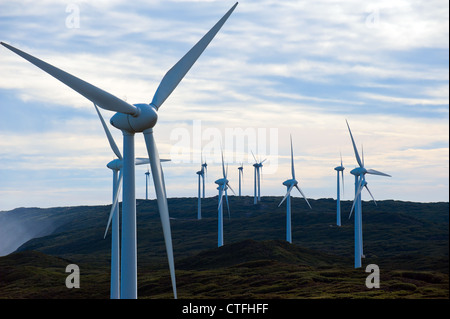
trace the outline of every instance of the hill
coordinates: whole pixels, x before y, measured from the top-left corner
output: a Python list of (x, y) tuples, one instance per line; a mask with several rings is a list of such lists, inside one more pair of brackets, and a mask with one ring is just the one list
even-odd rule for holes
[[(343, 215), (341, 227), (335, 226), (335, 201), (331, 199), (310, 200), (313, 211), (299, 198), (292, 198), (293, 245), (285, 242), (285, 207), (277, 207), (281, 197), (263, 197), (261, 203), (253, 205), (253, 198), (230, 196), (231, 219), (225, 209), (224, 228), (225, 245), (217, 249), (217, 197), (202, 200), (202, 220), (196, 220), (197, 198), (170, 198), (169, 203), (179, 298), (425, 298), (448, 298), (448, 203), (418, 203), (394, 201), (379, 201), (377, 206), (363, 202), (364, 238), (365, 258), (361, 269), (353, 270), (353, 220), (349, 220)], [(29, 240), (18, 248), (17, 252), (0, 258), (0, 298), (107, 298), (109, 293), (110, 232), (104, 240), (103, 236), (110, 206), (64, 207), (39, 210), (33, 209), (21, 209), (0, 214), (20, 214), (24, 223), (33, 221), (35, 228), (40, 228), (39, 215), (42, 223), (49, 223), (54, 226), (40, 237)], [(163, 236), (155, 200), (137, 200), (139, 298), (172, 298)], [(60, 265), (58, 278), (66, 278), (65, 267), (69, 262), (80, 265), (82, 288), (76, 292), (66, 288), (63, 280), (59, 285), (47, 287), (40, 293), (28, 291), (22, 283), (28, 282), (30, 287), (44, 287), (35, 273), (54, 274), (56, 264)], [(383, 288), (369, 291), (365, 286), (365, 266), (371, 262), (380, 266)], [(350, 211), (351, 201), (341, 203), (343, 211)], [(24, 269), (32, 263), (34, 267), (29, 276)], [(16, 278), (16, 282), (2, 279), (7, 271), (9, 278)]]

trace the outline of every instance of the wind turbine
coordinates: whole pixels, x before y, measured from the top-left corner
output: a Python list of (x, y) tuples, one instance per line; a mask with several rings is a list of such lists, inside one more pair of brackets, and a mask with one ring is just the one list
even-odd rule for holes
[(362, 156), (362, 161), (360, 157), (347, 120), (346, 121), (347, 125), (351, 138), (356, 159), (359, 166), (351, 171), (350, 173), (355, 176), (355, 196), (349, 217), (350, 218), (354, 207), (355, 211), (354, 220), (355, 226), (354, 238), (355, 246), (354, 267), (357, 268), (361, 267), (361, 258), (364, 257), (363, 250), (362, 221), (362, 216), (361, 193), (363, 188), (365, 187), (376, 204), (375, 200), (367, 185), (367, 183), (365, 179), (365, 175), (368, 174), (384, 176), (391, 177), (391, 175), (372, 169), (366, 169), (364, 166), (364, 156)]
[(157, 200), (164, 236), (174, 296), (177, 299), (170, 223), (165, 186), (159, 156), (153, 134), (153, 128), (156, 124), (158, 118), (157, 111), (173, 91), (208, 45), (234, 10), (238, 3), (235, 3), (231, 9), (204, 35), (202, 39), (167, 72), (156, 91), (150, 104), (142, 103), (133, 105), (93, 85), (3, 42), (1, 44), (28, 61), (62, 82), (88, 99), (103, 109), (117, 112), (110, 120), (111, 124), (123, 132), (123, 179), (121, 269), (121, 299), (137, 299), (137, 253), (136, 220), (135, 175), (134, 163), (135, 159), (134, 133), (143, 133), (149, 157)]
[(342, 154), (341, 157), (341, 165), (334, 168), (337, 172), (337, 226), (341, 226), (341, 219), (340, 191), (340, 174), (341, 172), (342, 180), (342, 190), (344, 190), (344, 177), (343, 172), (345, 168), (343, 167), (342, 158)]
[(241, 195), (241, 179), (243, 179), (243, 164), (242, 162), (240, 167), (238, 167), (239, 175), (239, 198)]
[(202, 178), (202, 184), (203, 182), (202, 188), (202, 197), (205, 198), (205, 178), (207, 174), (207, 166), (206, 159), (204, 163), (203, 160), (203, 155), (202, 158), (202, 168), (201, 170), (203, 171)]
[(148, 200), (148, 185), (150, 177), (150, 174), (149, 169), (148, 167), (146, 173), (145, 171), (146, 181), (146, 198), (144, 199)]
[(225, 169), (223, 155), (222, 151), (222, 169), (223, 177), (214, 182), (219, 185), (217, 188), (219, 192), (218, 198), (219, 202), (218, 207), (218, 247), (223, 246), (223, 196), (225, 195), (227, 206), (229, 218), (230, 218), (230, 214), (227, 191), (229, 187), (234, 194), (234, 190), (230, 187), (227, 177), (228, 166), (226, 171)]
[(294, 162), (293, 157), (292, 137), (290, 138), (291, 144), (291, 170), (292, 178), (285, 181), (283, 183), (287, 188), (287, 192), (286, 194), (278, 206), (279, 208), (285, 199), (287, 203), (286, 228), (286, 241), (292, 244), (291, 216), (291, 197), (290, 193), (294, 187), (298, 190), (303, 197), (310, 208), (312, 209), (307, 199), (302, 191), (298, 186), (298, 182), (295, 178)]
[(198, 176), (198, 211), (197, 218), (200, 219), (201, 219), (201, 197), (202, 199), (201, 192), (201, 179), (203, 179), (203, 192), (204, 190), (204, 176), (205, 170), (203, 165), (202, 163), (201, 170), (196, 172), (196, 173)]
[(260, 192), (260, 170), (262, 170), (263, 165), (262, 163), (267, 160), (265, 159), (262, 161), (258, 161), (253, 153), (254, 152), (251, 152), (255, 161), (254, 165), (253, 163), (254, 169), (254, 204), (255, 204), (259, 201), (261, 201)]

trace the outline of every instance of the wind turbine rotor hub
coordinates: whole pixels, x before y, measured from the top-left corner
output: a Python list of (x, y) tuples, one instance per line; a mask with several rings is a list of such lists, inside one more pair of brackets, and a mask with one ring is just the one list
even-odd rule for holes
[(122, 113), (117, 113), (111, 118), (110, 123), (115, 127), (123, 131), (131, 133), (143, 132), (144, 130), (149, 129), (154, 127), (157, 121), (158, 117), (156, 109), (153, 105), (145, 104), (134, 104), (139, 110), (139, 115), (135, 116)]

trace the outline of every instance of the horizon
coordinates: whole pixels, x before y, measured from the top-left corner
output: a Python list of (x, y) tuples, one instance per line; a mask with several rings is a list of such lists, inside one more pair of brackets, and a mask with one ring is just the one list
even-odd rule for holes
[[(86, 206), (90, 207), (101, 206), (110, 206), (111, 204), (94, 204), (86, 205), (82, 204), (78, 205), (69, 205), (42, 207), (35, 207), (31, 206), (25, 207), (16, 207), (12, 209), (6, 210), (0, 210), (0, 213), (5, 213), (10, 212), (17, 209), (42, 209), (65, 208), (79, 207)], [(384, 199), (382, 200), (377, 200), (377, 202), (395, 201), (400, 202), (408, 202), (420, 204), (448, 203), (449, 201), (423, 202), (419, 202), (403, 200), (389, 199)], [(321, 200), (331, 200), (336, 201), (336, 198), (308, 198), (308, 200), (316, 201)], [(167, 197), (167, 199), (193, 199), (197, 200), (197, 197), (191, 197)], [(261, 196), (261, 198), (268, 197), (276, 197), (283, 198), (284, 195), (268, 195), (266, 196)], [(303, 200), (303, 198), (299, 196), (292, 196), (292, 193), (290, 198), (294, 198), (299, 200)], [(371, 199), (362, 200), (363, 203), (370, 203), (374, 201)], [(146, 201), (146, 198), (136, 198), (136, 201)], [(243, 195), (240, 197), (247, 197), (253, 199), (253, 195)], [(209, 199), (219, 196), (217, 195), (207, 197), (201, 199)], [(349, 199), (350, 200), (341, 200), (341, 202), (348, 202), (352, 203), (354, 201)], [(230, 194), (227, 196), (240, 198), (239, 196), (232, 194)], [(147, 201), (156, 201), (156, 198), (152, 198)], [(123, 203), (120, 199), (119, 204)], [(195, 209), (194, 213), (198, 212)]]

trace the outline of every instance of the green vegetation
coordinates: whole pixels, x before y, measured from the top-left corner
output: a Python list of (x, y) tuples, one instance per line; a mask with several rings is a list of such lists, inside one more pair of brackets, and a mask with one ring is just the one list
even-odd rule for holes
[[(343, 213), (341, 227), (335, 226), (335, 201), (331, 199), (310, 200), (312, 211), (301, 198), (292, 198), (293, 245), (285, 242), (285, 206), (277, 207), (281, 197), (263, 197), (261, 203), (253, 206), (253, 197), (230, 197), (231, 219), (224, 210), (224, 246), (217, 249), (217, 197), (204, 199), (202, 203), (202, 220), (196, 220), (197, 198), (169, 198), (169, 204), (179, 298), (205, 299), (210, 298), (281, 298), (285, 299), (312, 298), (436, 299), (449, 298), (449, 266), (448, 259), (449, 203), (419, 203), (395, 201), (379, 201), (377, 206), (363, 201), (364, 260), (362, 269), (353, 269), (353, 220)], [(22, 219), (31, 218), (37, 227), (40, 220), (54, 225), (51, 233), (28, 241), (14, 253), (0, 258), (0, 298), (109, 298), (110, 248), (110, 233), (103, 239), (110, 206), (84, 206), (43, 209), (20, 209), (0, 214), (20, 213)], [(138, 297), (143, 298), (173, 298), (163, 237), (155, 200), (137, 200), (138, 239)], [(65, 266), (74, 262), (80, 267), (81, 289), (65, 288)], [(369, 264), (377, 264), (380, 269), (380, 289), (368, 289), (365, 285), (367, 274), (364, 267)], [(349, 212), (351, 201), (343, 201), (342, 212)]]

